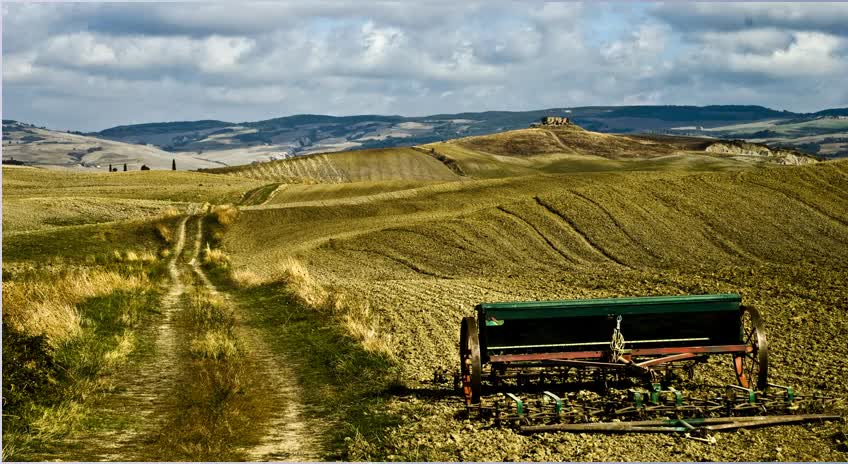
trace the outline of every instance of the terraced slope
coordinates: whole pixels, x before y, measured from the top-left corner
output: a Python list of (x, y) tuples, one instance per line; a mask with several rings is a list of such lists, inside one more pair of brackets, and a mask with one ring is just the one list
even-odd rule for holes
[(290, 183), (336, 183), (370, 181), (388, 181), (392, 180), (417, 181), (452, 180), (457, 176), (436, 159), (411, 148), (390, 148), (328, 154), (310, 155), (289, 159), (230, 168), (211, 169), (207, 172), (233, 175), (247, 178)]
[[(778, 167), (719, 173), (651, 172), (548, 175), (450, 184), (455, 188), (418, 189), (414, 195), (377, 199), (359, 204), (344, 202), (247, 210), (224, 240), (236, 267), (271, 281), (286, 273), (285, 261), (292, 256), (307, 268), (312, 279), (336, 293), (368, 298), (375, 330), (393, 347), (408, 383), (429, 378), (434, 367), (454, 367), (459, 322), (480, 301), (522, 300), (726, 292), (738, 292), (765, 315), (770, 331), (773, 381), (848, 397), (848, 389), (840, 379), (848, 373), (848, 344), (842, 329), (848, 322), (848, 301), (843, 293), (848, 271), (848, 162), (829, 162), (804, 167)], [(450, 401), (422, 404), (406, 397), (392, 405), (414, 419), (397, 428), (387, 454), (442, 460), (567, 459), (684, 460), (699, 457), (711, 459), (844, 459), (833, 439), (834, 425), (780, 431), (784, 453), (775, 455), (769, 439), (774, 430), (726, 436), (723, 447), (700, 451), (675, 445), (672, 437), (584, 438), (576, 441), (569, 436), (525, 438), (506, 431), (469, 428), (456, 421)], [(717, 360), (699, 371), (700, 380), (720, 385), (732, 381), (728, 360)], [(386, 456), (365, 453), (354, 457), (364, 459)], [(426, 435), (428, 446), (415, 441)]]

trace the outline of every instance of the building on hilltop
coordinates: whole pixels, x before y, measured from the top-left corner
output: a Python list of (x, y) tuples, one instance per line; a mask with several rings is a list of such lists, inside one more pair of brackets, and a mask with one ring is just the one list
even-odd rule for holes
[(531, 124), (531, 127), (546, 126), (559, 126), (571, 124), (570, 119), (566, 117), (548, 116), (540, 118), (540, 122), (534, 123)]
[(565, 117), (547, 116), (542, 118), (542, 125), (562, 125), (569, 124), (569, 118)]

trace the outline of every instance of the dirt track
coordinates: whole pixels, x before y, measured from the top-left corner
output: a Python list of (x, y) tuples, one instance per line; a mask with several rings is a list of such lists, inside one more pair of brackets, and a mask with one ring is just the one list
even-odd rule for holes
[[(184, 216), (178, 223), (171, 257), (168, 263), (169, 282), (161, 303), (161, 313), (154, 315), (140, 333), (141, 344), (149, 347), (134, 354), (128, 366), (106, 378), (109, 388), (94, 403), (83, 427), (58, 442), (46, 444), (44, 451), (29, 458), (40, 460), (111, 461), (159, 460), (171, 458), (162, 455), (156, 442), (169, 434), (169, 422), (182, 413), (176, 398), (180, 396), (179, 388), (193, 388), (194, 385), (179, 382), (179, 373), (187, 368), (181, 355), (188, 340), (177, 316), (184, 308), (189, 283), (195, 278), (211, 292), (230, 299), (210, 282), (200, 265), (200, 255), (203, 235), (201, 215)], [(236, 451), (247, 461), (314, 461), (320, 457), (314, 431), (316, 426), (303, 420), (304, 412), (299, 402), (302, 395), (294, 373), (296, 366), (268, 349), (259, 330), (249, 326), (236, 314), (239, 323), (235, 331), (239, 342), (244, 348), (245, 365), (257, 370), (250, 375), (266, 380), (265, 384), (248, 390), (248, 394), (263, 395), (274, 407), (269, 420), (256, 426), (261, 428), (261, 439)], [(186, 246), (186, 227), (191, 221), (197, 225), (191, 246)], [(192, 250), (184, 257), (184, 249)]]
[[(244, 344), (250, 363), (258, 372), (258, 376), (268, 382), (264, 391), (271, 395), (273, 404), (281, 406), (274, 410), (262, 436), (258, 444), (244, 450), (248, 461), (314, 461), (319, 459), (314, 431), (316, 426), (307, 422), (300, 402), (303, 397), (294, 372), (296, 365), (287, 359), (282, 359), (268, 348), (260, 331), (245, 324), (243, 319), (237, 314), (240, 323), (237, 328), (238, 339)], [(194, 273), (210, 292), (221, 295), (226, 299), (230, 299), (229, 295), (222, 294), (208, 278), (200, 265), (199, 257), (196, 253), (189, 263)], [(199, 251), (202, 247), (203, 233), (203, 221), (198, 219), (195, 237), (195, 249)]]

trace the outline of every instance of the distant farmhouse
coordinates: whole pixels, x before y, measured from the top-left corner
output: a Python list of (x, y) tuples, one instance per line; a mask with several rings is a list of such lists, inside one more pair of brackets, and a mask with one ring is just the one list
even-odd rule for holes
[(532, 123), (530, 127), (549, 126), (562, 126), (571, 124), (571, 123), (568, 117), (548, 116), (540, 118), (540, 122)]

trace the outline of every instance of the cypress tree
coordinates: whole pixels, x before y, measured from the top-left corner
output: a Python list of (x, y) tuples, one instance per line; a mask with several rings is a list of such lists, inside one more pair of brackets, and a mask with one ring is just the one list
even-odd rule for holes
[(112, 166), (110, 163), (109, 166), (108, 171), (111, 172), (112, 172)]
[(126, 173), (127, 169), (127, 165), (125, 162), (123, 166), (123, 171), (125, 171)]
[(172, 159), (172, 170), (176, 171), (176, 166), (175, 159)]

